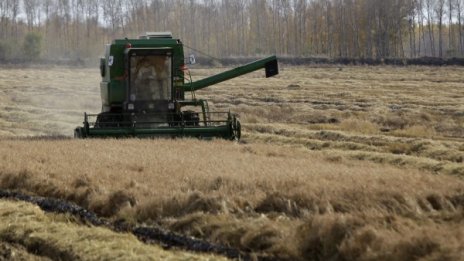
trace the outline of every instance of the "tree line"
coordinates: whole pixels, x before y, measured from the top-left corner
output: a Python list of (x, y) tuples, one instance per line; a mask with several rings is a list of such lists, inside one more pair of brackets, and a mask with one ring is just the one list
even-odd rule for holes
[(103, 45), (118, 37), (136, 37), (150, 31), (170, 31), (188, 46), (216, 57), (243, 57), (270, 54), (293, 57), (364, 58), (411, 58), (427, 56), (444, 58), (464, 56), (464, 0), (0, 0), (0, 59), (83, 59), (94, 59), (102, 53)]

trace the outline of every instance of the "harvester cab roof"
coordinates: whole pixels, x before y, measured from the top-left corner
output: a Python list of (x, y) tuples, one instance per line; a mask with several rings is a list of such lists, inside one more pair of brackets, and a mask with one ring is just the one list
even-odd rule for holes
[[(100, 61), (100, 67), (102, 78), (100, 85), (102, 104), (102, 111), (98, 114), (84, 114), (84, 126), (76, 128), (74, 133), (76, 138), (101, 137), (167, 137), (190, 136), (204, 138), (210, 138), (215, 137), (239, 140), (241, 135), (241, 127), (237, 115), (227, 112), (214, 112), (210, 111), (206, 100), (195, 98), (195, 91), (226, 80), (260, 69), (265, 68), (267, 78), (278, 74), (278, 66), (276, 57), (272, 56), (193, 82), (185, 65), (184, 49), (181, 41), (173, 38), (170, 32), (154, 32), (141, 36), (137, 39), (117, 39), (106, 46), (105, 55)], [(195, 57), (189, 57), (190, 62), (194, 62)], [(186, 99), (187, 93), (191, 93), (191, 98)]]

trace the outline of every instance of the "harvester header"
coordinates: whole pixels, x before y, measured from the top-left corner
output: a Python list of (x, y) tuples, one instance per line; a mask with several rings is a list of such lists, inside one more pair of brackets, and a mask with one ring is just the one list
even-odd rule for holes
[[(167, 137), (189, 136), (203, 138), (210, 138), (215, 137), (240, 140), (241, 132), (240, 123), (236, 115), (229, 112), (211, 112), (206, 100), (195, 98), (194, 91), (264, 68), (266, 72), (266, 78), (278, 74), (278, 64), (275, 55), (193, 82), (185, 62), (183, 43), (178, 39), (174, 39), (170, 32), (156, 32), (147, 34), (136, 39), (117, 39), (106, 46), (104, 57), (100, 59), (100, 70), (102, 78), (100, 86), (102, 105), (102, 111), (98, 114), (84, 114), (84, 127), (77, 127), (74, 133), (76, 138), (103, 137)], [(186, 99), (187, 93), (191, 93), (191, 99)]]

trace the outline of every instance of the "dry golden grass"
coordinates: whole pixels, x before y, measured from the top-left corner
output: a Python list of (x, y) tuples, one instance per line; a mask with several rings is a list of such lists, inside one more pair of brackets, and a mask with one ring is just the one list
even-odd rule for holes
[(33, 253), (29, 253), (25, 247), (21, 245), (8, 243), (9, 242), (0, 242), (0, 260), (5, 261), (11, 260), (26, 261), (48, 261), (52, 260), (50, 258), (34, 255)]
[[(98, 112), (100, 104), (98, 89), (98, 72), (85, 69), (32, 69), (0, 71), (0, 136), (11, 137), (0, 139), (0, 187), (71, 200), (106, 217), (133, 223), (157, 224), (169, 229), (257, 253), (263, 253), (293, 260), (460, 260), (464, 254), (464, 179), (464, 67), (343, 67), (327, 66), (323, 67), (282, 67), (280, 76), (262, 80), (262, 73), (255, 73), (197, 92), (197, 97), (208, 98), (211, 109), (239, 111), (243, 128), (243, 142), (239, 144), (224, 141), (172, 140), (60, 140), (16, 137), (44, 135), (71, 135), (73, 127), (81, 123), (83, 111)], [(197, 69), (192, 71), (195, 78), (214, 74), (219, 70)]]
[[(217, 108), (230, 108), (241, 113), (245, 123), (260, 122), (258, 123), (274, 122), (304, 124), (310, 123), (351, 122), (372, 123), (367, 129), (377, 128), (376, 134), (396, 136), (394, 131), (413, 127), (417, 130), (424, 127), (434, 131), (415, 131), (414, 128), (406, 134), (418, 137), (430, 137), (431, 133), (435, 137), (451, 137), (464, 138), (464, 67), (398, 67), (380, 66), (376, 67), (362, 66), (342, 67), (328, 66), (326, 67), (283, 67), (277, 77), (263, 80), (261, 73), (255, 73), (245, 78), (236, 78), (199, 92), (213, 102)], [(347, 131), (364, 133), (362, 128), (347, 129), (345, 124), (335, 125), (335, 128)], [(199, 70), (198, 74), (202, 76), (212, 72)], [(369, 135), (374, 133), (373, 129), (368, 131)], [(390, 131), (381, 133), (381, 130)]]
[[(334, 150), (346, 157), (352, 157), (352, 151), (367, 155), (374, 151), (383, 153), (381, 162), (391, 162), (392, 154), (403, 154), (416, 157), (404, 163), (416, 168), (423, 168), (424, 163), (414, 164), (418, 162), (426, 162), (427, 170), (463, 175), (464, 171), (464, 98), (464, 67), (428, 67), (354, 66), (348, 67), (321, 66), (317, 67), (282, 67), (280, 75), (274, 78), (262, 79), (262, 73), (253, 73), (245, 78), (237, 78), (199, 92), (197, 94), (210, 100), (214, 109), (229, 109), (240, 114), (244, 128), (244, 142), (266, 142), (282, 144), (303, 145), (312, 150)], [(218, 71), (197, 70), (193, 72), (199, 78)], [(390, 148), (392, 142), (404, 149)], [(366, 160), (373, 160), (373, 157), (357, 157)]]
[[(132, 235), (116, 233), (104, 228), (83, 226), (73, 223), (64, 215), (45, 214), (36, 206), (26, 203), (0, 200), (0, 240), (19, 245), (25, 248), (29, 253), (19, 252), (28, 260), (40, 260), (41, 256), (50, 258), (52, 260), (170, 260), (174, 261), (187, 260), (227, 260), (218, 256), (197, 255), (179, 251), (167, 251), (158, 246), (143, 244)], [(9, 256), (15, 260), (19, 260), (20, 256)]]
[[(414, 161), (406, 161), (411, 167), (422, 168), (423, 163), (415, 166), (414, 162), (430, 162), (427, 166), (434, 166), (438, 164), (453, 165), (444, 169), (454, 174), (464, 174), (464, 167), (459, 167), (464, 159), (464, 67), (394, 67), (384, 66), (372, 67), (364, 66), (342, 67), (329, 66), (323, 67), (283, 67), (279, 76), (264, 80), (261, 71), (222, 83), (198, 92), (198, 96), (209, 100), (214, 110), (231, 110), (240, 114), (244, 128), (244, 142), (272, 142), (305, 145), (308, 149), (335, 150), (349, 158), (354, 150), (364, 155), (374, 151), (384, 153), (386, 162), (394, 155), (403, 154), (416, 157)], [(58, 135), (71, 136), (74, 127), (81, 124), (84, 112), (98, 112), (101, 104), (98, 85), (99, 75), (97, 70), (68, 68), (37, 68), (13, 69), (1, 68), (0, 73), (0, 136), (15, 137), (19, 136)], [(211, 69), (196, 69), (191, 71), (196, 79), (219, 72)], [(443, 168), (427, 167), (426, 169), (441, 172)], [(373, 157), (357, 157), (368, 160)]]
[[(320, 253), (322, 260), (337, 256), (363, 255), (395, 259), (409, 251), (415, 251), (430, 243), (435, 246), (423, 256), (458, 255), (462, 250), (458, 243), (463, 234), (464, 179), (448, 175), (437, 175), (409, 168), (398, 168), (387, 165), (356, 161), (316, 151), (271, 145), (241, 145), (225, 141), (167, 140), (32, 140), (0, 140), (0, 187), (71, 200), (104, 216), (132, 223), (156, 223), (176, 231), (256, 252), (262, 252), (292, 259), (315, 257), (313, 251), (321, 251), (319, 245), (330, 248), (327, 253)], [(363, 239), (365, 233), (369, 234), (372, 246), (361, 250), (357, 242)], [(420, 241), (424, 233), (431, 236), (425, 241)], [(377, 253), (367, 253), (374, 247)], [(344, 246), (344, 253), (337, 249)], [(385, 222), (393, 222), (388, 227)], [(378, 243), (386, 241), (387, 245)]]

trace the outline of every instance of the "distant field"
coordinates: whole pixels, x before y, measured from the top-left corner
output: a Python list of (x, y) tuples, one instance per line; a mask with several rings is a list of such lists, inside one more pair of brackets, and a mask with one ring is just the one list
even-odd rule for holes
[(0, 136), (12, 137), (45, 135), (50, 136), (63, 135), (72, 136), (74, 127), (82, 124), (84, 111), (99, 111), (101, 107), (99, 84), (100, 77), (98, 71), (94, 69), (56, 68), (40, 68), (10, 69), (2, 67), (0, 71)]
[[(59, 136), (71, 136), (74, 127), (81, 124), (84, 112), (99, 112), (100, 106), (98, 70), (82, 69), (0, 69), (0, 188), (71, 200), (111, 220), (119, 219), (131, 224), (155, 224), (171, 230), (255, 253), (296, 260), (411, 260), (423, 258), (433, 260), (460, 260), (464, 254), (464, 106), (464, 67), (328, 67), (283, 67), (278, 77), (264, 80), (258, 72), (197, 92), (197, 97), (208, 98), (213, 109), (239, 112), (244, 130), (242, 142), (183, 140), (85, 140), (55, 139)], [(196, 69), (191, 72), (198, 78), (216, 73), (220, 70)]]

